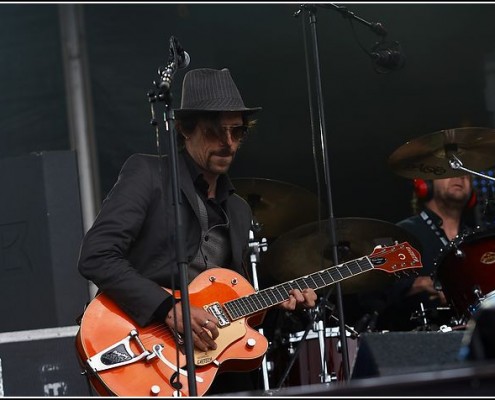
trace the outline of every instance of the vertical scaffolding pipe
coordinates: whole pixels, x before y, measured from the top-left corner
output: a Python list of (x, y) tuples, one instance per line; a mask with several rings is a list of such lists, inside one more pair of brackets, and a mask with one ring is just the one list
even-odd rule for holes
[[(83, 5), (73, 4), (58, 4), (61, 38), (62, 54), (65, 82), (69, 130), (71, 149), (76, 151), (77, 159), (84, 233), (90, 228), (97, 214), (97, 204), (100, 204), (99, 176), (93, 118), (93, 107), (90, 87), (89, 70), (86, 47), (83, 12)], [(90, 281), (89, 288), (90, 299), (96, 294), (96, 286)]]

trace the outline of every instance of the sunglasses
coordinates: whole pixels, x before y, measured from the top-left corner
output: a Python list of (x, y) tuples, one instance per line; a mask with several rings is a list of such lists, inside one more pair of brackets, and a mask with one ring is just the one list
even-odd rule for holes
[(209, 128), (205, 129), (205, 133), (207, 137), (214, 139), (218, 139), (223, 140), (225, 139), (228, 132), (230, 133), (232, 140), (237, 141), (244, 139), (247, 135), (249, 127), (246, 125), (222, 125), (217, 128), (213, 129)]

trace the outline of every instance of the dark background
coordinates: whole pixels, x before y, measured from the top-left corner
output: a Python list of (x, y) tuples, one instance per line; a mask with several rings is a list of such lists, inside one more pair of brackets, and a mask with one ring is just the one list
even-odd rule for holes
[[(304, 12), (298, 19), (293, 16), (300, 4), (186, 4), (84, 4), (83, 9), (89, 62), (102, 198), (113, 184), (123, 161), (133, 152), (156, 152), (154, 132), (149, 123), (151, 116), (146, 94), (156, 76), (158, 67), (167, 64), (169, 36), (175, 35), (192, 59), (188, 69), (203, 67), (229, 68), (248, 106), (262, 106), (257, 129), (244, 145), (231, 171), (233, 177), (255, 177), (279, 180), (317, 192), (308, 101), (308, 88), (303, 33)], [(408, 140), (444, 129), (466, 126), (492, 127), (491, 90), (495, 6), (490, 4), (362, 4), (342, 3), (355, 15), (369, 22), (381, 22), (388, 32), (387, 41), (399, 41), (406, 59), (405, 68), (385, 74), (377, 73), (371, 60), (358, 43), (369, 51), (380, 38), (364, 25), (354, 20), (354, 33), (348, 20), (334, 10), (317, 8), (317, 27), (328, 154), (334, 212), (337, 217), (368, 217), (394, 222), (409, 215), (410, 184), (407, 180), (394, 174), (387, 165), (389, 155)], [(1, 139), (0, 157), (12, 157), (35, 151), (60, 150), (70, 148), (57, 7), (64, 5), (39, 5), (5, 4), (0, 6), (0, 71), (1, 75), (0, 106)], [(176, 107), (180, 105), (180, 86), (185, 69), (175, 75), (172, 90)]]

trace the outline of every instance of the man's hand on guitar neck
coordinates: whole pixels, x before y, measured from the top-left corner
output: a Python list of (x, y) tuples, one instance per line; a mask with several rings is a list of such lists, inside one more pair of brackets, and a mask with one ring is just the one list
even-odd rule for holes
[(317, 296), (314, 290), (309, 288), (307, 288), (302, 291), (298, 289), (293, 289), (289, 291), (289, 299), (279, 304), (281, 308), (288, 311), (292, 311), (296, 309), (307, 308), (313, 308), (316, 304)]
[[(219, 331), (217, 326), (218, 320), (210, 313), (199, 307), (191, 306), (190, 308), (191, 322), (192, 336), (195, 347), (200, 350), (206, 352), (210, 350), (215, 350), (217, 346), (214, 340), (219, 336)], [(165, 321), (166, 325), (180, 333), (184, 333), (184, 329), (181, 302), (177, 302), (176, 307), (175, 316), (177, 320), (175, 325), (174, 316), (174, 309), (172, 308), (168, 313)]]

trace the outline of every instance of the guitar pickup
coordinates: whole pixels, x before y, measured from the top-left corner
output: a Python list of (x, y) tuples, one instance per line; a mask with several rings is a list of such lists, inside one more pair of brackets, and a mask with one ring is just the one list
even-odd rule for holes
[(217, 318), (218, 322), (219, 327), (224, 327), (230, 325), (230, 321), (226, 314), (225, 314), (223, 309), (219, 303), (217, 302), (211, 304), (204, 307), (206, 311), (210, 312), (213, 315)]

